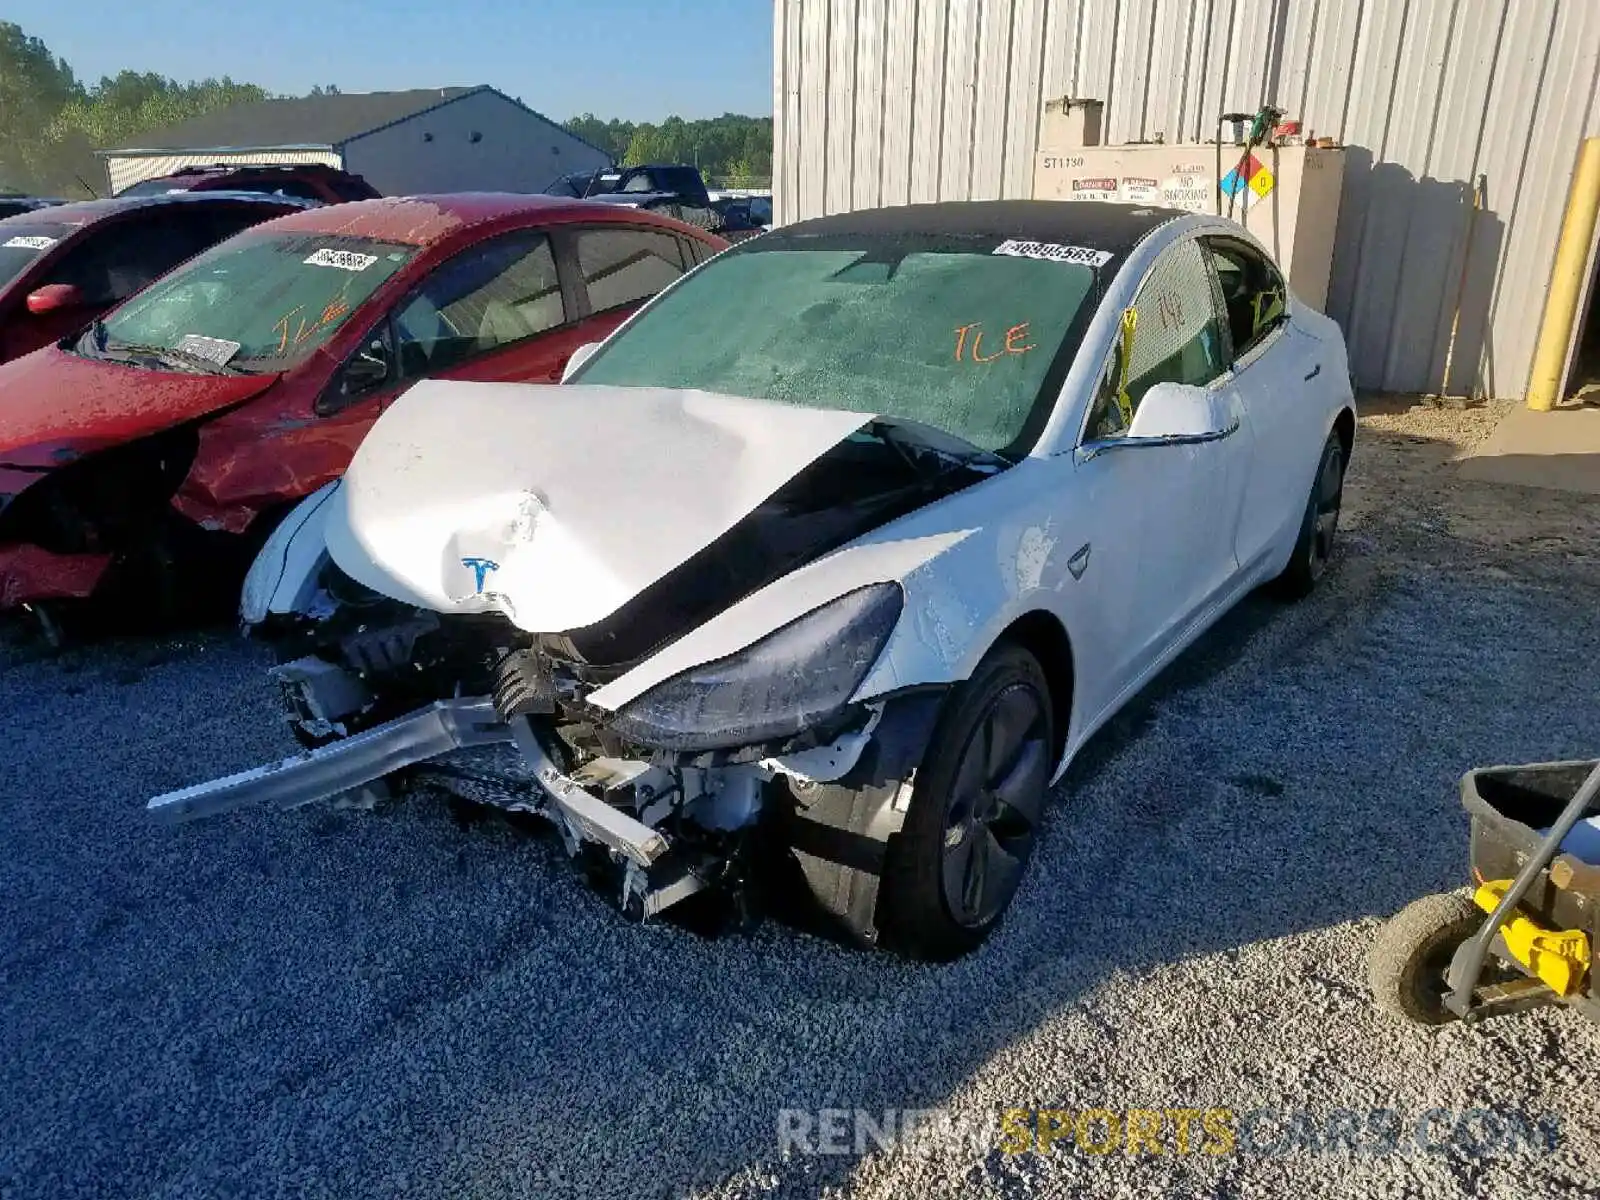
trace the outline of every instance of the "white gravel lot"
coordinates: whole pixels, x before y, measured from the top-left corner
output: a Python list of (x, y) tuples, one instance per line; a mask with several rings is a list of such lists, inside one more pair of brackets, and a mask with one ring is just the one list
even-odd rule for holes
[[(51, 659), (0, 649), (0, 1193), (0, 1200), (129, 1197), (943, 1196), (1542, 1197), (1600, 1195), (1600, 1027), (1556, 1009), (1427, 1034), (1382, 1019), (1364, 993), (1364, 953), (1380, 920), (1418, 895), (1465, 882), (1466, 823), (1453, 787), (1475, 764), (1600, 754), (1600, 570), (1592, 512), (1552, 495), (1462, 488), (1447, 473), (1452, 447), (1481, 431), (1482, 414), (1447, 420), (1381, 411), (1363, 423), (1342, 560), (1319, 595), (1295, 609), (1253, 599), (1228, 618), (1094, 741), (1070, 773), (1025, 889), (1003, 930), (976, 956), (932, 969), (838, 948), (777, 924), (709, 940), (672, 925), (628, 926), (570, 870), (555, 841), (494, 821), (462, 828), (438, 799), (417, 795), (379, 813), (246, 814), (173, 830), (146, 823), (145, 797), (289, 752), (257, 650), (221, 634), (98, 645)], [(931, 1132), (865, 1154), (780, 1154), (780, 1112), (936, 1110), (957, 1123), (991, 1119), (1002, 1109), (1222, 1109), (1264, 1116), (1228, 1153), (1177, 1152), (1168, 1118), (1163, 1154), (1090, 1153), (1066, 1140), (1044, 1155)], [(1372, 1135), (1342, 1148), (1284, 1132), (1328, 1129), (1340, 1112), (1393, 1111), (1404, 1136), (1387, 1152)], [(1514, 1146), (1451, 1135), (1459, 1115), (1483, 1109), (1544, 1122), (1550, 1141)], [(1418, 1150), (1410, 1133), (1433, 1109), (1434, 1147)], [(1518, 541), (1515, 514), (1535, 512), (1539, 527)]]

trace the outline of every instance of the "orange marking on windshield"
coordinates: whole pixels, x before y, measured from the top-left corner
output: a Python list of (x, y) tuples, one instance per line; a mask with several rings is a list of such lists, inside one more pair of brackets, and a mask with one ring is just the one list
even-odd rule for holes
[(281, 355), (287, 350), (289, 343), (289, 324), (296, 314), (302, 311), (304, 306), (302, 305), (284, 314), (274, 325), (273, 329), (280, 332), (280, 340), (277, 353)]
[(974, 334), (972, 360), (977, 363), (989, 362), (1005, 356), (1006, 352), (1004, 349), (989, 356), (982, 356), (981, 349), (982, 330)]
[(975, 323), (958, 327), (956, 330), (957, 338), (954, 357), (957, 361), (961, 360), (964, 351), (966, 335), (968, 331), (978, 327)]
[[(991, 362), (1009, 355), (1024, 354), (1036, 348), (1034, 343), (1024, 341), (1028, 336), (1031, 323), (1025, 321), (1009, 327), (1005, 332), (1003, 350), (986, 356), (981, 351), (981, 343), (983, 335), (982, 322), (975, 322), (955, 328), (956, 340), (954, 359), (959, 362), (965, 359), (977, 363)], [(967, 334), (972, 333), (969, 354)]]

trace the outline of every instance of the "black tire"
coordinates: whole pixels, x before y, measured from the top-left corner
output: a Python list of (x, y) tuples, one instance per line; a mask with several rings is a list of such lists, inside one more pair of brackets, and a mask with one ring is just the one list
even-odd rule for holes
[(1309, 595), (1325, 573), (1332, 556), (1342, 500), (1345, 461), (1343, 446), (1337, 432), (1330, 432), (1324, 446), (1303, 514), (1299, 534), (1288, 565), (1271, 583), (1272, 590), (1284, 600), (1297, 600)]
[(917, 772), (904, 826), (888, 845), (879, 899), (879, 920), (885, 947), (921, 961), (950, 961), (974, 950), (996, 929), (1020, 884), (1037, 835), (1054, 761), (1054, 720), (1048, 683), (1036, 657), (1020, 646), (1004, 642), (992, 650), (969, 679), (951, 692), (935, 725), (927, 753)]
[(1455, 951), (1481, 928), (1487, 916), (1479, 909), (1467, 891), (1431, 894), (1414, 901), (1383, 926), (1369, 953), (1368, 971), (1369, 985), (1379, 1008), (1414, 1023), (1430, 1026), (1444, 1025), (1457, 1018), (1442, 1002), (1448, 988), (1446, 974)]

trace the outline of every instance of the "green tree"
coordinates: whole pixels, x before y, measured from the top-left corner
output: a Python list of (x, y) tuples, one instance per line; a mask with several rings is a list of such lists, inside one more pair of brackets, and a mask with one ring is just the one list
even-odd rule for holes
[(736, 177), (741, 178), (769, 179), (772, 171), (772, 118), (727, 113), (717, 118), (689, 121), (673, 115), (658, 125), (603, 121), (589, 112), (567, 122), (565, 126), (587, 140), (610, 151), (619, 161), (632, 165), (650, 162), (696, 164), (708, 179)]
[(0, 187), (30, 188), (38, 182), (39, 163), (38, 154), (43, 132), (62, 106), (82, 92), (66, 62), (54, 56), (40, 39), (28, 36), (16, 23), (0, 22)]
[(625, 156), (636, 128), (634, 124), (615, 119), (603, 121), (592, 113), (584, 113), (565, 122), (565, 127), (571, 132), (610, 154), (618, 162)]
[(105, 171), (94, 151), (136, 144), (140, 134), (237, 104), (259, 102), (270, 95), (257, 85), (238, 84), (227, 77), (183, 84), (158, 75), (125, 71), (114, 77), (103, 78), (94, 88), (65, 104), (43, 133), (41, 151), (43, 173), (54, 191), (76, 191), (92, 181), (99, 185)]

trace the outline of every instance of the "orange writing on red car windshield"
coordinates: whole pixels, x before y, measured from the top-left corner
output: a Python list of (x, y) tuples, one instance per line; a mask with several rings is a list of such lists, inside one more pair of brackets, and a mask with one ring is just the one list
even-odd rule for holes
[[(309, 324), (302, 315), (292, 337), (292, 344), (298, 345), (316, 334), (320, 329), (338, 322), (351, 311), (346, 290), (342, 290), (326, 304), (315, 324)], [(296, 316), (302, 312), (305, 306), (300, 305), (286, 313), (274, 324), (273, 329), (281, 334), (277, 354), (283, 354), (291, 343), (290, 326)]]
[[(1030, 323), (1025, 321), (1014, 325), (1007, 329), (1004, 336), (1003, 349), (991, 354), (983, 354), (982, 349), (983, 328), (980, 321), (955, 328), (956, 340), (954, 357), (956, 361), (966, 360), (978, 363), (991, 362), (1009, 355), (1025, 354), (1035, 348), (1035, 344), (1027, 341)], [(969, 354), (968, 333), (972, 334)]]

